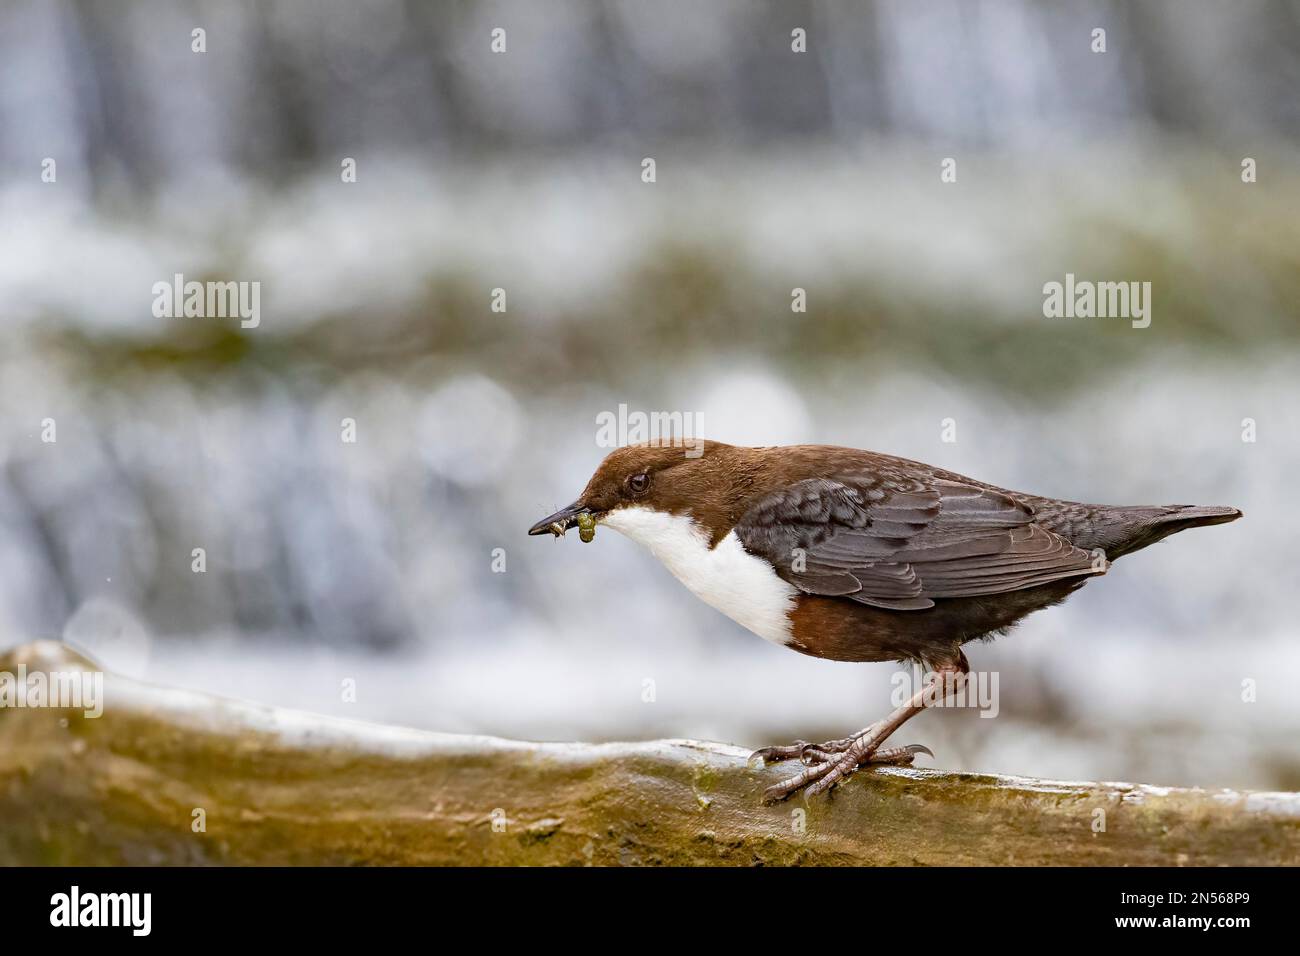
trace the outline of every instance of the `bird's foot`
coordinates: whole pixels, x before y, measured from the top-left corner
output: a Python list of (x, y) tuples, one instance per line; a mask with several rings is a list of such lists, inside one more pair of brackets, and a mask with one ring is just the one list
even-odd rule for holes
[(858, 736), (815, 746), (799, 740), (789, 747), (767, 748), (755, 752), (755, 756), (762, 756), (766, 762), (770, 751), (778, 761), (798, 756), (805, 766), (799, 773), (767, 789), (764, 794), (764, 802), (769, 804), (782, 801), (803, 788), (808, 796), (815, 796), (828, 790), (860, 767), (875, 765), (910, 766), (918, 753), (934, 756), (928, 748), (922, 745), (911, 745), (882, 749), (872, 742), (870, 728)]
[(841, 739), (815, 744), (802, 740), (796, 740), (792, 745), (767, 747), (754, 751), (750, 756), (750, 760), (760, 759), (766, 764), (795, 759), (799, 759), (806, 764), (823, 762), (836, 754), (844, 753), (864, 731), (859, 734)]

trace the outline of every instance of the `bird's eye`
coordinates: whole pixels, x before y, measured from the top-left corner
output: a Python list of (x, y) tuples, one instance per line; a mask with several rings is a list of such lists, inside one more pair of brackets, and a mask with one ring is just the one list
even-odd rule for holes
[(626, 482), (627, 487), (631, 494), (636, 495), (642, 495), (648, 490), (650, 483), (650, 479), (647, 473), (639, 473), (629, 477)]

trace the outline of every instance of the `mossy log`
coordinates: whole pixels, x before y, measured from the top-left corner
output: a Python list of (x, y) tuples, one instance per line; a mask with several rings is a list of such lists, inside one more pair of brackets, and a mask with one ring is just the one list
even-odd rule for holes
[[(1120, 783), (1065, 782), (899, 768), (860, 772), (827, 797), (763, 807), (762, 790), (791, 771), (786, 766), (755, 767), (737, 747), (690, 741), (600, 744), (534, 743), (370, 725), (159, 687), (105, 674), (103, 716), (87, 718), (81, 710), (0, 708), (0, 864), (758, 864), (1294, 864), (1300, 861), (1300, 794), (1173, 789)], [(63, 644), (40, 641), (0, 656), (0, 672), (80, 670), (94, 667)]]

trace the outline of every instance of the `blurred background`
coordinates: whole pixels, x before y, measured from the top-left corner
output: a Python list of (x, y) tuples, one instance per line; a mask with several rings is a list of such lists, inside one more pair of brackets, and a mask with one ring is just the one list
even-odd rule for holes
[[(1186, 533), (1119, 562), (1112, 573), (993, 644), (967, 648), (974, 668), (999, 672), (999, 718), (950, 709), (918, 718), (898, 740), (931, 745), (939, 767), (1178, 785), (1300, 789), (1300, 639), (1286, 599), (1297, 585), (1292, 488), (1300, 471), (1300, 7), (1290, 2), (769, 2), (91, 2), (8, 0), (0, 23), (0, 646), (59, 636), (130, 676), (320, 712), (435, 729), (535, 739), (712, 738), (752, 746), (842, 735), (885, 713), (895, 665), (822, 663), (764, 643), (690, 596), (648, 555), (607, 529), (592, 544), (525, 537), (528, 525), (574, 497), (598, 462), (597, 415), (618, 410), (691, 412), (707, 437), (746, 444), (835, 443), (910, 456), (1007, 487), (1089, 502), (1234, 504), (1246, 520)], [(1065, 277), (1152, 283), (1152, 323), (1043, 317), (1043, 285)], [(261, 282), (261, 322), (153, 316), (153, 284), (184, 278)], [(943, 159), (956, 159), (957, 182), (940, 182)], [(791, 289), (806, 289), (807, 311), (791, 311)]]

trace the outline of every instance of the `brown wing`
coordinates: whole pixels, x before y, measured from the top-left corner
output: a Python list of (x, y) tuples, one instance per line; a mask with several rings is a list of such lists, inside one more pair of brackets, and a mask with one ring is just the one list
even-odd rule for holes
[(868, 605), (895, 610), (918, 610), (932, 607), (935, 599), (990, 595), (1027, 588), (1067, 578), (1099, 573), (1089, 554), (1033, 522), (1033, 510), (1001, 492), (928, 476), (905, 476), (863, 472), (802, 481), (763, 498), (745, 513), (734, 529), (745, 549), (770, 561), (781, 577), (807, 594), (845, 597)]

